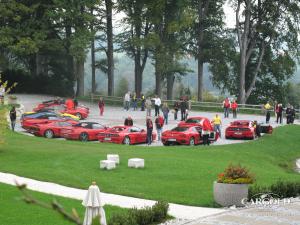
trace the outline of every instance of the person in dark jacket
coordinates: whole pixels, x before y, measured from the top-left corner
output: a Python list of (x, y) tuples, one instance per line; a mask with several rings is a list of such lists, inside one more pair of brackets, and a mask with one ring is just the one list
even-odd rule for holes
[(281, 125), (282, 121), (282, 115), (283, 109), (282, 104), (277, 104), (276, 109), (275, 107), (276, 117), (276, 123), (280, 122)]
[(77, 101), (76, 97), (75, 95), (73, 99), (74, 104), (74, 108), (75, 110), (78, 106), (78, 99)]
[(174, 106), (174, 120), (177, 120), (178, 116), (178, 111), (180, 106), (178, 102), (179, 101), (175, 101)]
[(292, 114), (290, 104), (288, 104), (286, 110), (286, 123), (289, 124), (291, 123), (291, 112)]
[(181, 114), (181, 121), (185, 121), (186, 119), (186, 115), (187, 105), (187, 101), (186, 100), (182, 100), (180, 104)]
[(11, 128), (13, 132), (15, 130), (16, 118), (16, 111), (14, 105), (10, 111), (10, 114)]
[(295, 110), (293, 106), (291, 106), (290, 113), (290, 123), (293, 124), (294, 122), (295, 117), (296, 115)]
[(124, 124), (124, 126), (133, 126), (133, 121), (131, 117), (129, 116), (125, 119)]
[(147, 117), (146, 121), (147, 133), (147, 144), (150, 145), (151, 145), (152, 141), (153, 124), (153, 123), (151, 119), (151, 117)]

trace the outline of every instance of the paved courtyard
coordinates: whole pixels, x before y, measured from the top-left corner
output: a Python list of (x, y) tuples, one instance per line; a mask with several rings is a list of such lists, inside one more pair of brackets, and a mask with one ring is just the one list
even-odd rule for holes
[[(100, 116), (98, 107), (97, 103), (92, 104), (91, 102), (79, 102), (79, 104), (82, 104), (90, 108), (90, 114), (86, 121), (97, 122), (108, 126), (121, 125), (123, 124), (126, 117), (131, 116), (133, 119), (134, 125), (144, 129), (146, 128), (145, 124), (146, 112), (138, 110), (139, 111), (133, 111), (131, 108), (129, 111), (125, 111), (122, 107), (115, 107), (107, 106), (105, 107), (104, 116)], [(25, 95), (19, 94), (17, 96), (20, 103), (24, 105), (26, 111), (31, 111), (37, 104), (47, 100), (54, 99), (50, 96), (36, 95)], [(240, 114), (237, 119), (241, 119), (256, 120), (259, 122), (265, 121), (265, 117), (258, 115), (250, 115)], [(220, 108), (220, 112), (218, 113), (222, 118), (222, 128), (221, 126), (223, 136), (224, 136), (225, 128), (234, 120), (230, 114), (230, 118), (223, 119), (223, 115), (222, 108)], [(188, 116), (203, 116), (212, 119), (216, 113), (210, 112), (198, 112), (191, 110)], [(170, 111), (169, 116), (169, 124), (164, 126), (163, 130), (174, 128), (180, 120), (174, 121), (174, 116)], [(232, 144), (241, 142), (245, 142), (242, 140), (227, 140), (223, 137), (213, 144), (215, 145)], [(271, 123), (273, 127), (279, 126), (274, 122), (276, 118), (271, 118)], [(163, 145), (159, 142), (155, 141), (152, 146), (158, 146)], [(154, 108), (151, 114), (154, 122)], [(23, 131), (19, 124), (17, 126), (19, 131)], [(180, 119), (180, 113), (178, 113), (179, 117)]]

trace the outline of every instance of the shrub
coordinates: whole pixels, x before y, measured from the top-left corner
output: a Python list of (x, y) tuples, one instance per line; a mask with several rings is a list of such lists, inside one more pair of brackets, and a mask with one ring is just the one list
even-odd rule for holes
[(218, 177), (217, 182), (220, 183), (239, 184), (250, 184), (254, 182), (255, 181), (253, 173), (252, 175), (246, 167), (242, 167), (241, 165), (234, 165), (230, 164), (225, 170), (224, 172), (218, 175)]
[(108, 225), (149, 225), (154, 223), (157, 224), (164, 222), (167, 218), (167, 214), (169, 207), (170, 206), (166, 203), (162, 202), (157, 202), (154, 206), (150, 207), (146, 207), (141, 209), (137, 209), (135, 208), (130, 210), (129, 213), (125, 214), (124, 213), (120, 214), (113, 214), (111, 218), (108, 222)]
[(250, 186), (248, 195), (248, 199), (253, 199), (258, 195), (264, 193), (272, 193), (277, 195), (281, 197), (279, 198), (285, 198), (296, 197), (300, 196), (300, 182), (289, 182), (279, 181), (269, 186), (257, 186), (259, 185)]
[(157, 222), (160, 222), (166, 219), (167, 217), (167, 215), (169, 207), (168, 203), (164, 202), (157, 202), (156, 204), (152, 206), (153, 216), (154, 217), (153, 220)]

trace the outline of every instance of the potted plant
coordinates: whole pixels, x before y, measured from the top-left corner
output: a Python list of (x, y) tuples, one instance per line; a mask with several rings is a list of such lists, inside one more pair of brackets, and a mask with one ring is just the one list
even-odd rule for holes
[(240, 207), (244, 206), (243, 199), (247, 199), (248, 193), (248, 185), (253, 183), (255, 180), (254, 175), (250, 173), (248, 169), (239, 165), (234, 165), (230, 164), (224, 171), (224, 172), (219, 174), (217, 181), (214, 182), (213, 193), (215, 202), (225, 207), (231, 206), (236, 205), (234, 206)]

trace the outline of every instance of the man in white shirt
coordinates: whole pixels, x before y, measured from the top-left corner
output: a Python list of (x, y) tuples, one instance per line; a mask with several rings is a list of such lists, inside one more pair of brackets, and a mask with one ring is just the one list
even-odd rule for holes
[(125, 108), (128, 112), (129, 109), (130, 103), (130, 92), (127, 92), (124, 97), (125, 107)]
[(156, 95), (154, 99), (155, 111), (155, 116), (158, 116), (160, 114), (159, 110), (161, 103), (161, 99)]
[(4, 102), (5, 88), (2, 86), (0, 86), (0, 104), (3, 104)]

